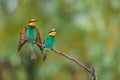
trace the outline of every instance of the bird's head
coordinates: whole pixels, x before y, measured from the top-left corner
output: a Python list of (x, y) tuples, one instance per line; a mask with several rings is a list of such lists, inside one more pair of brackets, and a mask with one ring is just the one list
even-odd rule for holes
[(50, 30), (48, 35), (52, 36), (56, 36), (56, 29), (52, 29)]
[(36, 26), (36, 23), (37, 19), (31, 19), (28, 21), (28, 25), (34, 27)]

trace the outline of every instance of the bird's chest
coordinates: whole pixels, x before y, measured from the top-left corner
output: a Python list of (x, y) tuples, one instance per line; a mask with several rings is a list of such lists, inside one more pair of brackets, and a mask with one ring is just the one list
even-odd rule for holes
[(36, 37), (35, 28), (28, 27), (27, 30), (27, 39), (30, 40), (35, 41), (36, 39)]
[(44, 46), (46, 48), (52, 48), (55, 41), (54, 37), (52, 37), (48, 36), (45, 41)]

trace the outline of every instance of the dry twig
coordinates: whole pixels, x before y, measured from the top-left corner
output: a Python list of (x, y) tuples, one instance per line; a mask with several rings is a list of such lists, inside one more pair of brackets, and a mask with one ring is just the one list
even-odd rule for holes
[(94, 67), (93, 67), (90, 69), (80, 62), (73, 58), (61, 52), (54, 49), (50, 49), (56, 53), (61, 55), (74, 62), (83, 68), (87, 71), (92, 75), (92, 80), (96, 80), (96, 72)]

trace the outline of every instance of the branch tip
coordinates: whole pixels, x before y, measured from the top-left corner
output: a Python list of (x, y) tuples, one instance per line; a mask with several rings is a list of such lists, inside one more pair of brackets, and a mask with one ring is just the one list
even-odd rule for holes
[(92, 80), (96, 80), (96, 71), (94, 67), (93, 67), (90, 69), (86, 66), (80, 62), (73, 58), (61, 52), (54, 49), (50, 49), (56, 53), (61, 55), (62, 56), (63, 56), (68, 59), (74, 62), (83, 68), (87, 71), (92, 75)]

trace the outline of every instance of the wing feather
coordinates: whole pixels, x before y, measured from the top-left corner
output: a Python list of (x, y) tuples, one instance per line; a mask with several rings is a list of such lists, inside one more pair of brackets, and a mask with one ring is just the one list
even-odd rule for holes
[(39, 30), (36, 28), (36, 44), (40, 49), (42, 52), (43, 54), (43, 48), (40, 36)]
[(20, 33), (20, 37), (18, 47), (18, 53), (20, 51), (21, 47), (25, 44), (26, 40), (26, 36), (27, 28), (26, 27), (22, 28), (22, 29)]

